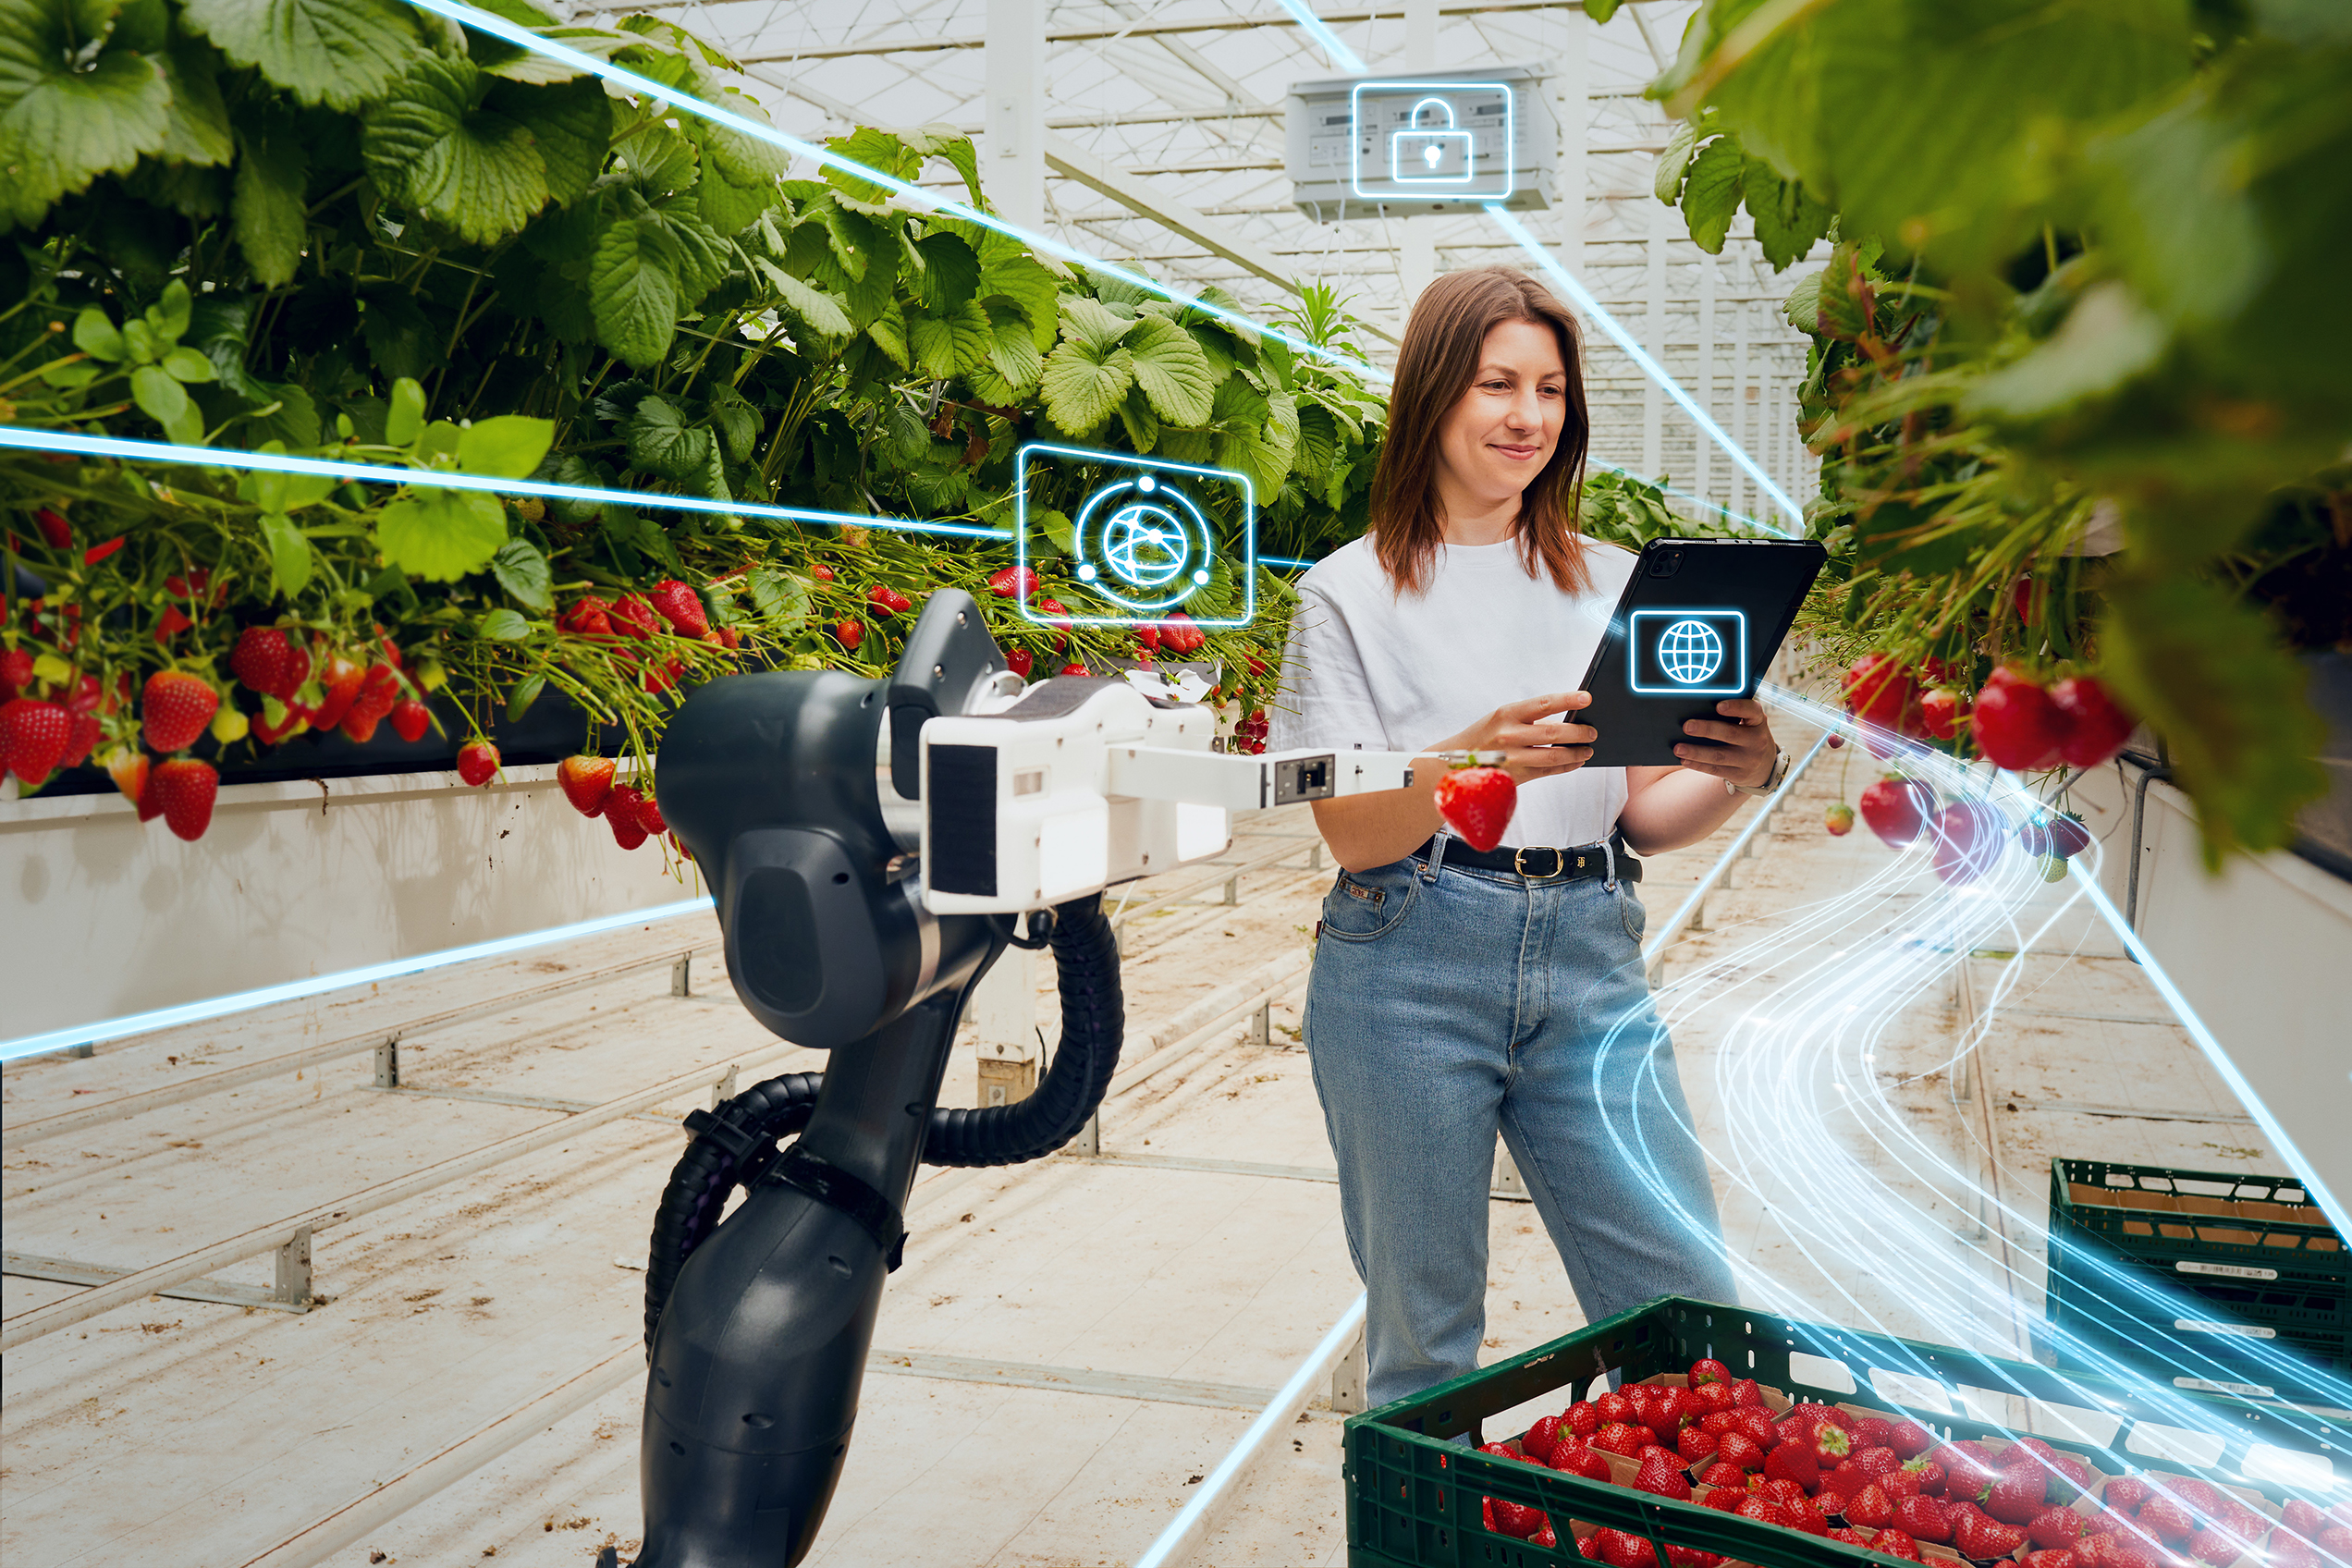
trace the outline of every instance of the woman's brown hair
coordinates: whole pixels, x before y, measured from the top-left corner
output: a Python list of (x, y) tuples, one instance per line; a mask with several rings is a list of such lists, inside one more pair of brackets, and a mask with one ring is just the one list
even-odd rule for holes
[(1552, 328), (1565, 369), (1567, 410), (1556, 450), (1524, 492), (1515, 531), (1523, 561), (1532, 577), (1539, 562), (1561, 591), (1582, 592), (1588, 584), (1576, 514), (1590, 430), (1582, 371), (1580, 334), (1574, 315), (1541, 283), (1512, 267), (1493, 266), (1440, 275), (1425, 288), (1412, 310), (1396, 363), (1387, 429), (1372, 490), (1370, 531), (1377, 557), (1399, 591), (1425, 589), (1444, 532), (1437, 488), (1441, 423), (1473, 383), (1489, 330), (1506, 321), (1531, 321)]

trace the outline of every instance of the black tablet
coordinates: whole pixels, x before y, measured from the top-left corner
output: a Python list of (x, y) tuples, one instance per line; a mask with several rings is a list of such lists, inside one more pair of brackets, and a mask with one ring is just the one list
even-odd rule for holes
[(1689, 718), (1720, 718), (1716, 704), (1729, 698), (1753, 696), (1827, 557), (1823, 545), (1811, 540), (1716, 540), (1660, 538), (1645, 546), (1583, 681), (1591, 705), (1564, 717), (1599, 731), (1591, 764), (1601, 766), (1675, 766), (1674, 745), (1694, 741), (1682, 728)]

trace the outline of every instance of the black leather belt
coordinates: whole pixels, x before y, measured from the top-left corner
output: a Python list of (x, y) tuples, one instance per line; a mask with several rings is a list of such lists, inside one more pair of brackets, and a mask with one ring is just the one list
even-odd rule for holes
[[(1481, 852), (1458, 839), (1448, 838), (1443, 864), (1519, 875), (1534, 882), (1604, 878), (1610, 874), (1611, 856), (1599, 843), (1565, 849), (1550, 846), (1503, 847)], [(1640, 862), (1633, 857), (1621, 838), (1613, 840), (1615, 876), (1623, 881), (1640, 882), (1643, 875)], [(1437, 840), (1434, 837), (1411, 852), (1425, 862), (1435, 857)]]

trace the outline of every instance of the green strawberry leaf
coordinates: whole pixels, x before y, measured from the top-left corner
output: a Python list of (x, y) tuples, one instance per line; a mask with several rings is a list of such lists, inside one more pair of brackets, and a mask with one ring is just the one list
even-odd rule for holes
[(545, 179), (552, 199), (564, 205), (574, 202), (586, 193), (603, 167), (611, 142), (611, 100), (601, 80), (583, 77), (561, 84), (542, 86), (496, 84), (485, 101), (490, 106), (529, 128), (543, 163)]
[(1724, 136), (1709, 142), (1692, 163), (1681, 193), (1681, 205), (1693, 241), (1709, 254), (1720, 254), (1744, 196), (1746, 160), (1733, 137)]
[(459, 466), (466, 472), (508, 478), (523, 478), (535, 471), (552, 444), (555, 427), (552, 421), (518, 415), (500, 415), (478, 421), (462, 429), (458, 439), (457, 454)]
[(171, 88), (156, 60), (123, 48), (104, 49), (81, 69), (75, 63), (104, 31), (104, 9), (94, 18), (80, 13), (87, 9), (32, 0), (0, 0), (0, 218), (31, 227), (60, 197), (81, 190), (102, 173), (129, 173), (145, 153), (160, 151), (169, 138)]
[(420, 41), (412, 12), (390, 0), (188, 0), (181, 16), (185, 25), (207, 36), (236, 64), (258, 67), (264, 78), (302, 102), (348, 111), (382, 97), (410, 67), (429, 58)]
[(477, 628), (479, 634), (485, 639), (503, 641), (521, 641), (528, 638), (532, 629), (530, 621), (520, 613), (510, 608), (501, 607), (491, 611), (484, 616)]
[(128, 349), (122, 335), (104, 311), (94, 305), (83, 307), (77, 316), (72, 332), (72, 339), (77, 349), (94, 359), (110, 362), (118, 362), (128, 357)]
[(285, 514), (267, 512), (260, 520), (270, 560), (273, 584), (278, 594), (290, 601), (309, 582), (312, 573), (312, 549), (308, 540)]
[(530, 541), (511, 538), (496, 549), (490, 563), (494, 577), (510, 596), (527, 607), (543, 615), (553, 612), (552, 570), (545, 556)]
[(1060, 344), (1046, 359), (1039, 386), (1049, 416), (1060, 428), (1076, 437), (1089, 435), (1108, 419), (1134, 380), (1133, 361), (1124, 348), (1105, 348), (1075, 337)]
[(624, 426), (630, 465), (640, 471), (679, 483), (701, 476), (714, 450), (710, 432), (690, 425), (681, 410), (661, 396), (646, 396)]
[(546, 165), (529, 127), (503, 113), (470, 106), (480, 74), (470, 63), (433, 57), (416, 63), (389, 96), (367, 114), (362, 139), (362, 159), (379, 188), (474, 243), (489, 243), (520, 230), (550, 199)]
[(1036, 343), (1028, 318), (1017, 305), (999, 300), (985, 307), (992, 328), (988, 357), (990, 365), (1015, 397), (1025, 395), (1035, 385), (1043, 370), (1044, 356)]
[(1021, 311), (1028, 322), (1040, 354), (1051, 347), (1059, 332), (1060, 286), (1051, 272), (1031, 257), (1016, 254), (986, 262), (976, 290), (983, 300), (1002, 297)]
[(758, 410), (725, 381), (715, 383), (704, 397), (709, 415), (729, 458), (738, 463), (750, 459), (764, 421)]
[[(847, 337), (854, 329), (850, 317), (839, 300), (790, 275), (765, 257), (753, 256), (754, 266), (775, 287), (787, 312), (818, 337), (833, 338)], [(877, 339), (902, 368), (906, 362), (902, 324), (893, 313), (885, 320), (876, 322), (868, 328), (889, 334), (897, 345), (877, 336)]]
[(1172, 321), (1156, 315), (1140, 319), (1128, 333), (1123, 342), (1133, 362), (1135, 380), (1160, 421), (1182, 426), (1198, 426), (1208, 422), (1219, 380), (1206, 354), (1191, 334)]
[(168, 164), (216, 166), (229, 164), (236, 155), (228, 112), (216, 81), (214, 52), (197, 41), (184, 37), (173, 40), (165, 52), (150, 54), (163, 71), (172, 95), (169, 118), (163, 144), (156, 150), (156, 157)]
[(374, 538), (387, 563), (412, 577), (435, 581), (452, 581), (486, 567), (508, 536), (503, 508), (495, 497), (479, 492), (435, 489), (400, 494), (377, 516)]
[(399, 377), (394, 384), (386, 416), (385, 434), (386, 445), (406, 447), (414, 444), (422, 433), (426, 404), (424, 393), (420, 382), (411, 377)]
[(668, 243), (656, 220), (648, 216), (617, 218), (599, 235), (589, 272), (590, 303), (597, 341), (632, 368), (647, 371), (659, 362), (674, 336), (679, 311), (680, 287)]
[(963, 240), (951, 233), (937, 232), (909, 243), (922, 264), (914, 278), (917, 295), (927, 310), (941, 316), (955, 312), (974, 298), (982, 275), (978, 257)]
[(239, 138), (240, 153), (235, 170), (231, 212), (233, 230), (256, 281), (274, 286), (292, 282), (301, 257), (308, 222), (305, 196), (307, 158), (303, 143), (289, 126), (263, 134), (247, 134)]

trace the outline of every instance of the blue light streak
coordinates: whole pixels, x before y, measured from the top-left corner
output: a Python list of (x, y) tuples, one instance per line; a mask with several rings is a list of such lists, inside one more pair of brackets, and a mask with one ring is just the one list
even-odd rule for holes
[(1284, 9), (1289, 12), (1339, 68), (1352, 75), (1367, 70), (1366, 63), (1343, 43), (1332, 30), (1310, 8), (1305, 0), (1280, 0)]
[(1596, 322), (1610, 337), (1758, 485), (1759, 489), (1801, 527), (1805, 518), (1801, 509), (1738, 443), (1726, 434), (1699, 403), (1682, 388), (1578, 280), (1503, 207), (1489, 203), (1484, 210), (1511, 236), (1580, 310)]
[(364, 483), (521, 495), (609, 505), (768, 518), (814, 524), (1003, 540), (1011, 538), (1010, 531), (982, 526), (842, 513), (678, 495), (604, 488), (261, 452), (241, 451), (0, 425), (0, 447), (154, 462), (311, 474)]
[(639, 925), (710, 911), (713, 900), (708, 895), (426, 954), (24, 1036), (0, 1043), (0, 1061), (60, 1051), (225, 1016), (331, 991), (395, 979)]
[(1384, 385), (1390, 377), (1357, 359), (1255, 320), (1243, 312), (1216, 304), (965, 203), (943, 198), (938, 193), (780, 131), (765, 123), (704, 102), (680, 91), (541, 36), (522, 26), (454, 0), (407, 0), (411, 5), (571, 67), (813, 162), (874, 184), (922, 207), (989, 229), (1041, 251), (1146, 290), (1158, 297), (1280, 341), (1296, 350)]
[[(1961, 1070), (2019, 983), (2026, 962), (2086, 900), (2148, 965), (2150, 958), (2097, 888), (2095, 843), (2072, 866), (2075, 889), (2030, 928), (2018, 920), (2033, 897), (2049, 895), (2032, 858), (2008, 848), (1975, 884), (1916, 891), (1932, 848), (1925, 839), (1900, 851), (1844, 894), (1774, 914), (1769, 932), (1679, 979), (1656, 998), (1665, 1023), (1733, 1017), (1714, 1057), (1723, 1131), (1706, 1145), (1721, 1177), (1768, 1207), (1767, 1221), (1828, 1294), (1811, 1298), (1788, 1260), (1765, 1268), (1730, 1256), (1745, 1300), (1790, 1316), (1967, 1347), (2005, 1338), (1984, 1353), (2027, 1360), (2027, 1326), (2018, 1306), (2041, 1289), (2031, 1260), (2048, 1248), (2044, 1216), (2011, 1206), (1972, 1167), (1928, 1143), (1913, 1114), (1893, 1104), (1875, 1058), (1881, 1044), (1917, 1036), (1916, 1008), (1943, 1006), (1942, 983), (1973, 954), (2009, 955), (1969, 1030), (1942, 1064), (1905, 1061), (1905, 1083)], [(1853, 1369), (1861, 1390), (1926, 1414), (1965, 1413), (2106, 1450), (2102, 1469), (2133, 1470), (2166, 1455), (2147, 1447), (2146, 1422), (2174, 1428), (2152, 1439), (2203, 1442), (2248, 1478), (2310, 1492), (2346, 1486), (2324, 1456), (2248, 1442), (2226, 1393), (2251, 1377), (2315, 1390), (2317, 1403), (2352, 1409), (2352, 1388), (2260, 1340), (2219, 1340), (2176, 1325), (2173, 1300), (2125, 1268), (2093, 1260), (2090, 1311), (2113, 1331), (2126, 1317), (2148, 1361), (2190, 1380), (2181, 1389), (2062, 1330), (2050, 1330), (2065, 1361), (2131, 1390), (2142, 1424), (2123, 1433), (2119, 1413), (2086, 1386), (2064, 1381), (2076, 1404), (2034, 1402), (2027, 1417), (1982, 1400), (2024, 1393), (1987, 1360), (1976, 1402), (1918, 1364)], [(2017, 820), (2044, 806), (2015, 776), (1968, 767), (1936, 751), (1889, 745), (1893, 738), (1825, 705), (1768, 684), (1765, 700), (1822, 729), (1876, 741), (1901, 771), (1933, 782), (1946, 800), (1989, 802)], [(1673, 1204), (1653, 1142), (1670, 1134), (1677, 1145), (1697, 1130), (1644, 1126), (1637, 1108), (1609, 1119), (1610, 1134), (1663, 1207)], [(2260, 1401), (2274, 1440), (2340, 1450), (2342, 1427), (2329, 1416)], [(2181, 1022), (2265, 1127), (2273, 1123), (2169, 978), (2147, 969)], [(1640, 1049), (1653, 1077), (1672, 1070), (1648, 1006), (1622, 1022), (1602, 1049)], [(1856, 1281), (1865, 1276), (1912, 1316), (1901, 1325), (1882, 1321)], [(1924, 1379), (1925, 1388), (1901, 1394), (1871, 1387), (1871, 1370)], [(1922, 1207), (1888, 1180), (1898, 1172), (1934, 1196)], [(1709, 1229), (1685, 1211), (1678, 1218), (1712, 1245)], [(2283, 1139), (2275, 1146), (2295, 1170), (2306, 1169)], [(2225, 1342), (2235, 1365), (2213, 1359)]]

